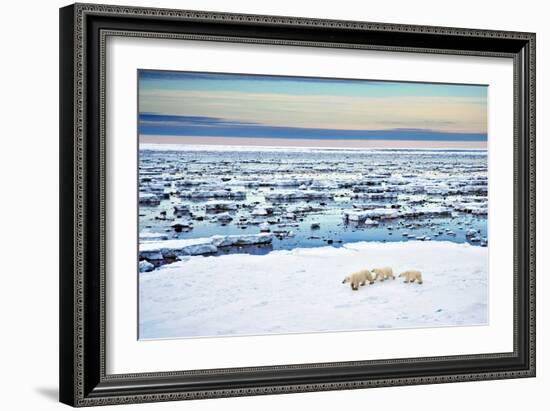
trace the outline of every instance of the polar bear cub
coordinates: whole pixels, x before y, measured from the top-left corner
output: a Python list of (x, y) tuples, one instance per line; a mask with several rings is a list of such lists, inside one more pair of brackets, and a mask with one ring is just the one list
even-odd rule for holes
[(417, 270), (410, 270), (408, 271), (403, 272), (398, 276), (400, 277), (404, 277), (405, 279), (404, 283), (412, 283), (416, 281), (419, 285), (423, 283), (422, 276), (421, 272)]
[(359, 286), (365, 285), (367, 281), (373, 285), (374, 281), (372, 274), (369, 270), (362, 270), (345, 277), (341, 284), (350, 283), (352, 290), (358, 290)]
[(386, 279), (395, 279), (392, 268), (387, 266), (386, 267), (376, 268), (372, 269), (371, 272), (375, 274), (375, 280), (382, 281)]

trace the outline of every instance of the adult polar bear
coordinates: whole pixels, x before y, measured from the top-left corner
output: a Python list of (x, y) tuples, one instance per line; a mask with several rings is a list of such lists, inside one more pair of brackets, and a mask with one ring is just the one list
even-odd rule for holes
[(342, 284), (350, 283), (352, 290), (358, 290), (359, 286), (364, 286), (368, 280), (369, 284), (374, 284), (374, 279), (372, 273), (368, 270), (361, 270), (350, 275), (344, 278)]
[(398, 276), (405, 278), (405, 283), (412, 283), (416, 281), (419, 285), (423, 283), (422, 275), (420, 271), (416, 270), (410, 270), (408, 271), (403, 272)]
[(375, 280), (379, 281), (383, 281), (387, 279), (395, 279), (392, 268), (388, 266), (385, 267), (377, 268), (372, 269), (371, 272), (375, 274)]

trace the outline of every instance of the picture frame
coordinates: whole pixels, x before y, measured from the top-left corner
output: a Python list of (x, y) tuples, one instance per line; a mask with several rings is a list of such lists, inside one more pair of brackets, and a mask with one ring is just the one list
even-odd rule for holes
[[(73, 406), (85, 406), (347, 389), (530, 377), (535, 377), (535, 33), (532, 33), (270, 16), (85, 4), (75, 4), (60, 9), (60, 347), (60, 401)], [(107, 111), (105, 96), (110, 84), (106, 67), (106, 42), (109, 37), (210, 41), (234, 44), (254, 44), (346, 50), (360, 50), (454, 56), (474, 56), (508, 59), (513, 65), (513, 165), (513, 229), (513, 350), (509, 352), (481, 353), (392, 359), (381, 358), (365, 360), (361, 358), (343, 362), (300, 363), (228, 368), (191, 369), (150, 372), (110, 374), (106, 370), (106, 358), (109, 354), (106, 342), (107, 326), (106, 281), (107, 254), (106, 235), (111, 221), (106, 214), (106, 160), (108, 156), (106, 128)]]

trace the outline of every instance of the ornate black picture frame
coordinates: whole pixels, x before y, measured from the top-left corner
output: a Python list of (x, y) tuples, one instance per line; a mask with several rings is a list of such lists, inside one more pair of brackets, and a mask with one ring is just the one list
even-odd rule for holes
[[(83, 406), (330, 390), (528, 377), (535, 377), (535, 34), (531, 33), (297, 18), (83, 4), (76, 4), (60, 9), (60, 235), (60, 401), (75, 406)], [(514, 66), (514, 165), (514, 235), (514, 352), (475, 355), (391, 360), (375, 360), (338, 363), (301, 364), (209, 370), (174, 370), (170, 372), (110, 375), (105, 372), (105, 275), (105, 195), (105, 41), (108, 36), (123, 36), (324, 47), (511, 58)]]

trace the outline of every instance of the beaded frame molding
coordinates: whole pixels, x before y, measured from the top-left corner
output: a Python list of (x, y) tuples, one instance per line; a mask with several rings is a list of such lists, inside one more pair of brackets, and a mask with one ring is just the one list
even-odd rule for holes
[[(535, 377), (535, 34), (531, 33), (270, 16), (85, 4), (75, 4), (60, 9), (60, 293), (60, 401), (73, 406), (85, 406), (316, 391), (528, 377)], [(176, 370), (168, 372), (108, 375), (105, 371), (105, 138), (106, 39), (110, 36), (140, 37), (372, 50), (511, 58), (514, 70), (514, 165), (514, 242), (514, 352), (488, 354), (329, 363), (285, 365), (207, 370)]]

